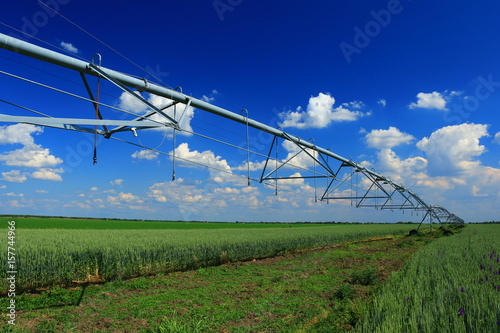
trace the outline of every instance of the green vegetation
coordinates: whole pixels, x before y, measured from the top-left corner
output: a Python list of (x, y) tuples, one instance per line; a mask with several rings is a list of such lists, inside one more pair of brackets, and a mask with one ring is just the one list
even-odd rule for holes
[[(401, 247), (396, 245), (407, 240), (403, 235), (399, 237), (380, 237), (313, 251), (290, 253), (276, 257), (253, 261), (228, 263), (224, 265), (136, 278), (64, 289), (58, 287), (38, 293), (20, 295), (18, 301), (20, 313), (16, 325), (20, 332), (140, 332), (146, 333), (173, 332), (337, 332), (351, 329), (360, 318), (373, 293), (386, 281), (392, 271), (398, 270), (417, 248), (424, 246), (429, 238), (413, 239), (410, 246)], [(365, 267), (374, 267), (378, 283), (365, 285), (351, 279), (354, 272), (364, 272)]]
[(77, 219), (70, 218), (24, 217), (6, 217), (0, 217), (0, 221), (15, 220), (17, 228), (22, 229), (72, 229), (95, 230), (126, 230), (149, 229), (228, 229), (255, 228), (276, 228), (285, 227), (289, 228), (312, 227), (319, 227), (327, 225), (319, 223), (243, 223), (207, 222), (160, 221), (117, 220), (115, 219)]
[(408, 264), (392, 276), (387, 284), (381, 288), (373, 302), (373, 307), (366, 312), (360, 325), (355, 328), (360, 332), (500, 332), (500, 226), (492, 224), (468, 226), (460, 235), (441, 238), (419, 250)]
[(377, 271), (375, 268), (369, 267), (361, 270), (355, 271), (351, 273), (351, 275), (350, 279), (351, 283), (358, 283), (365, 286), (372, 285), (376, 284), (378, 279), (377, 275)]
[[(264, 224), (50, 219), (17, 217), (15, 238), (17, 278), (16, 302), (19, 313), (16, 329), (1, 323), (0, 330), (7, 332), (99, 332), (114, 331), (147, 332), (336, 332), (354, 330), (360, 332), (497, 332), (500, 328), (500, 226), (496, 224), (470, 225), (464, 229), (457, 226), (429, 230), (427, 225), (411, 237), (407, 234), (417, 226), (410, 224)], [(7, 248), (7, 218), (1, 218), (5, 233), (0, 239), (0, 247)], [(0, 299), (1, 313), (5, 313), (9, 299), (3, 295)], [(6, 286), (5, 271), (0, 274), (0, 287), (5, 295)], [(7, 258), (0, 256), (0, 265), (7, 267)]]
[[(123, 278), (167, 272), (187, 270), (258, 258), (264, 258), (301, 250), (318, 248), (369, 237), (391, 234), (401, 234), (411, 229), (411, 225), (370, 225), (361, 226), (341, 225), (334, 225), (318, 227), (282, 228), (209, 229), (167, 230), (88, 230), (56, 229), (30, 229), (16, 228), (16, 262), (18, 274), (18, 291), (29, 290), (57, 285), (68, 286), (76, 283), (89, 282), (100, 282)], [(0, 272), (1, 290), (5, 292), (7, 287), (6, 272)], [(0, 256), (0, 266), (7, 267), (7, 256)], [(6, 248), (7, 237), (0, 237), (0, 248)]]

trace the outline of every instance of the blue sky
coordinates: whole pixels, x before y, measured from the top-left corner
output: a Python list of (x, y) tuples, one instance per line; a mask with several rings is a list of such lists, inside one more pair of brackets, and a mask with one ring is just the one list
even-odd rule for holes
[[(123, 1), (118, 4), (109, 1), (43, 0), (47, 4), (106, 44), (101, 43), (34, 0), (11, 2), (0, 15), (0, 32), (12, 36), (22, 35), (10, 27), (32, 34), (24, 40), (49, 48), (57, 47), (89, 61), (95, 53), (101, 53), (103, 66), (162, 83), (236, 113), (246, 108), (251, 118), (300, 137), (360, 163), (412, 189), (428, 203), (442, 206), (468, 221), (498, 220), (500, 199), (500, 127), (497, 107), (500, 103), (499, 24), (497, 2), (440, 1), (304, 2), (282, 2), (234, 0), (200, 1)], [(98, 164), (92, 165), (94, 135), (4, 122), (0, 126), (0, 213), (159, 219), (241, 221), (419, 221), (422, 216), (353, 208), (348, 201), (314, 202), (314, 182), (307, 180), (282, 181), (275, 197), (275, 189), (233, 175), (247, 175), (247, 153), (186, 132), (176, 133), (175, 156), (225, 170), (221, 172), (176, 159), (176, 181), (172, 182), (173, 158), (113, 140), (97, 139)], [(93, 118), (96, 114), (90, 104), (0, 74), (1, 99), (57, 117)], [(87, 97), (80, 74), (0, 49), (1, 70)], [(246, 127), (190, 107), (180, 127), (246, 148)], [(129, 131), (116, 137), (171, 154), (174, 148), (172, 131), (141, 131), (136, 139)], [(130, 97), (107, 82), (101, 82), (100, 101), (140, 114), (147, 111)], [(250, 129), (251, 151), (267, 155), (273, 137)], [(251, 177), (259, 178), (265, 158), (251, 153)], [(279, 159), (289, 157), (297, 148), (279, 141)], [(1, 102), (1, 114), (34, 115)], [(292, 162), (310, 170), (315, 165), (301, 154)], [(143, 92), (142, 96), (158, 106), (167, 101)], [(307, 174), (303, 169), (283, 168), (282, 175)], [(124, 119), (120, 113), (102, 109), (105, 118)], [(318, 179), (315, 192), (321, 194), (326, 182)], [(95, 95), (98, 80), (88, 78)]]

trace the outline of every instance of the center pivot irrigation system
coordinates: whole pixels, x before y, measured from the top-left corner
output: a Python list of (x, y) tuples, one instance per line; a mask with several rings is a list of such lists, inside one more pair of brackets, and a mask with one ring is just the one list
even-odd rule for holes
[[(423, 213), (421, 224), (428, 218), (432, 228), (433, 219), (441, 223), (455, 223), (464, 224), (463, 220), (442, 207), (428, 204), (412, 191), (384, 176), (366, 168), (360, 164), (336, 154), (330, 150), (315, 145), (314, 140), (305, 141), (278, 128), (274, 128), (249, 118), (247, 112), (238, 114), (149, 81), (102, 67), (100, 55), (96, 55), (89, 63), (0, 33), (0, 47), (7, 50), (72, 70), (79, 73), (89, 95), (89, 100), (95, 109), (96, 119), (57, 118), (2, 100), (1, 101), (38, 114), (43, 116), (21, 116), (0, 114), (0, 122), (23, 123), (102, 135), (108, 139), (117, 133), (130, 132), (136, 137), (139, 130), (158, 128), (173, 128), (175, 138), (175, 131), (184, 131), (180, 124), (189, 107), (205, 111), (245, 125), (247, 130), (247, 148), (242, 150), (247, 151), (248, 184), (250, 184), (250, 168), (248, 131), (249, 127), (268, 133), (274, 136), (264, 164), (259, 181), (266, 183), (273, 182), (277, 185), (280, 181), (309, 178), (315, 182), (319, 179), (326, 179), (325, 190), (321, 196), (315, 194), (315, 199), (327, 202), (337, 200), (348, 201), (357, 207), (371, 207), (382, 210), (409, 210)], [(99, 93), (95, 99), (87, 81), (86, 75), (109, 81), (124, 92), (128, 93), (139, 102), (144, 104), (148, 111), (129, 120), (103, 119), (100, 107), (111, 107), (99, 102)], [(278, 170), (291, 164), (292, 160), (300, 153), (306, 154), (313, 160), (314, 166), (313, 176), (303, 176), (299, 174), (278, 177)], [(284, 160), (278, 160), (277, 151), (279, 138), (293, 143), (297, 148), (296, 152)], [(135, 93), (132, 89), (160, 96), (171, 101), (163, 107), (156, 107), (139, 94)], [(170, 115), (166, 110), (179, 104), (185, 106), (179, 117)], [(50, 88), (50, 87), (1, 71), (2, 74)], [(274, 147), (276, 151), (276, 157), (272, 157)], [(323, 170), (317, 173), (316, 166)]]

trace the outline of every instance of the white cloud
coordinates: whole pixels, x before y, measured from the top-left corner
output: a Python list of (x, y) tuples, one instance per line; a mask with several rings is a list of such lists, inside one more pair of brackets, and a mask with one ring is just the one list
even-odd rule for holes
[[(142, 114), (146, 112), (147, 108), (147, 106), (129, 93), (125, 92), (123, 92), (120, 96), (119, 98), (118, 107), (138, 114)], [(139, 91), (134, 91), (135, 94), (144, 97)]]
[(23, 144), (22, 148), (7, 152), (1, 155), (0, 156), (0, 161), (3, 161), (5, 165), (12, 166), (19, 166), (39, 168), (49, 167), (53, 167), (63, 162), (63, 160), (52, 155), (50, 155), (49, 149), (44, 148), (41, 146), (34, 143), (33, 135), (43, 132), (43, 129), (39, 127), (25, 124), (17, 124), (13, 125), (0, 127), (0, 144)]
[(2, 172), (2, 180), (9, 182), (13, 182), (22, 183), (28, 178), (23, 174), (21, 174), (19, 170), (13, 170), (9, 172)]
[(484, 197), (489, 195), (484, 193), (479, 193), (481, 190), (481, 188), (475, 185), (472, 186), (471, 194), (475, 197)]
[(38, 134), (43, 132), (43, 128), (37, 126), (26, 124), (14, 124), (16, 125), (4, 126), (0, 126), (0, 144), (21, 144), (25, 146), (30, 146), (34, 144), (33, 134)]
[(412, 102), (409, 107), (411, 109), (419, 108), (434, 109), (443, 110), (447, 110), (446, 105), (446, 101), (441, 93), (435, 91), (431, 93), (425, 93), (421, 92), (417, 94), (417, 103)]
[(63, 160), (52, 155), (50, 155), (49, 149), (40, 147), (39, 145), (34, 145), (30, 146), (26, 146), (20, 149), (13, 151), (7, 152), (7, 154), (0, 155), (0, 161), (3, 161), (5, 165), (12, 166), (19, 166), (39, 168), (49, 167), (53, 167), (63, 162)]
[[(375, 164), (377, 171), (393, 180), (410, 188), (417, 187), (416, 192), (422, 196), (427, 202), (449, 200), (466, 197), (493, 197), (498, 195), (498, 189), (500, 185), (500, 169), (482, 165), (479, 157), (485, 152), (486, 148), (480, 144), (480, 139), (488, 135), (488, 126), (481, 124), (463, 124), (441, 128), (432, 133), (429, 137), (425, 137), (416, 144), (417, 148), (425, 153), (425, 157), (400, 158), (392, 149), (394, 137), (390, 136), (389, 143), (373, 144), (379, 148)], [(397, 134), (395, 142), (399, 142), (398, 137), (405, 137)], [(445, 196), (442, 196), (444, 191), (448, 191)]]
[(342, 106), (349, 108), (349, 107), (355, 109), (361, 109), (366, 106), (365, 105), (362, 101), (355, 101), (347, 103), (342, 103)]
[(468, 123), (464, 124), (444, 127), (432, 133), (429, 138), (425, 137), (417, 143), (417, 148), (425, 152), (429, 162), (430, 171), (435, 174), (446, 175), (453, 174), (457, 172), (469, 170), (480, 165), (480, 162), (472, 159), (481, 155), (485, 150), (485, 146), (479, 144), (479, 139), (488, 135), (487, 129), (487, 125)]
[(209, 95), (203, 95), (201, 99), (206, 102), (209, 103), (214, 101), (215, 100), (215, 96), (219, 94), (217, 90), (215, 89), (213, 89)]
[(19, 194), (12, 193), (14, 192), (8, 192), (10, 193), (3, 194), (3, 195), (11, 197), (15, 197), (16, 196), (21, 197), (25, 196), (21, 193)]
[(121, 186), (123, 182), (123, 179), (117, 179), (113, 181), (110, 181), (110, 184), (114, 186)]
[[(197, 168), (205, 166), (209, 166), (208, 170), (212, 181), (219, 183), (230, 181), (234, 183), (241, 184), (245, 181), (243, 178), (233, 175), (231, 169), (226, 160), (221, 158), (221, 156), (216, 156), (211, 150), (200, 152), (196, 150), (191, 151), (187, 143), (181, 143), (175, 150), (175, 155), (184, 166)], [(171, 150), (170, 155), (174, 154)]]
[(90, 190), (96, 192), (94, 191), (98, 191), (98, 187), (92, 187)]
[(126, 193), (120, 192), (118, 196), (118, 197), (121, 201), (132, 202), (142, 203), (143, 202), (139, 197), (135, 196), (130, 193)]
[(457, 96), (462, 94), (462, 92), (456, 91), (451, 91), (449, 94), (447, 90), (443, 93), (435, 91), (431, 93), (425, 93), (421, 92), (417, 94), (417, 103), (413, 102), (409, 105), (410, 109), (420, 108), (431, 109), (436, 109), (444, 111), (448, 110), (446, 106), (447, 103), (452, 97)]
[[(180, 128), (186, 131), (193, 131), (190, 123), (194, 116), (194, 108), (191, 106), (185, 110), (186, 104), (179, 103), (175, 106), (170, 107), (162, 111), (172, 118), (174, 118), (174, 114), (177, 121), (181, 116), (184, 113), (179, 124)], [(124, 92), (120, 95), (118, 106), (126, 110), (142, 115), (148, 112), (147, 106), (128, 93)], [(143, 96), (146, 100), (157, 108), (161, 108), (171, 103), (172, 100), (156, 95), (147, 93), (142, 94), (135, 90), (135, 94)], [(164, 122), (167, 120), (163, 116), (156, 114), (148, 118), (148, 119), (156, 121)], [(172, 135), (174, 129), (165, 127), (159, 129)], [(190, 135), (192, 134), (182, 131), (178, 132), (183, 135)]]
[(57, 169), (46, 168), (42, 168), (32, 173), (31, 176), (33, 178), (43, 180), (62, 181), (62, 177), (58, 174), (63, 172), (65, 171), (61, 168)]
[(77, 49), (72, 43), (69, 43), (62, 41), (60, 44), (62, 48), (69, 52), (77, 54), (79, 53), (78, 47)]
[(456, 185), (466, 185), (466, 180), (458, 178), (441, 176), (435, 177), (431, 177), (424, 173), (421, 173), (413, 176), (416, 185), (427, 187), (434, 190), (447, 190), (454, 189)]
[(380, 149), (388, 148), (392, 148), (401, 144), (408, 144), (415, 139), (412, 135), (402, 132), (395, 127), (390, 126), (389, 129), (385, 130), (382, 129), (374, 130), (366, 134), (365, 138), (367, 143), (369, 147)]
[(283, 186), (284, 185), (292, 185), (296, 186), (303, 185), (305, 182), (304, 178), (299, 178), (302, 177), (302, 176), (300, 172), (295, 172), (295, 173), (289, 176), (290, 177), (298, 177), (296, 178), (295, 178), (279, 180), (278, 184)]
[(112, 197), (114, 196), (108, 196), (107, 198), (107, 202), (112, 205), (118, 206), (122, 204), (122, 203), (131, 204), (143, 203), (143, 200), (141, 199), (137, 196), (135, 196), (131, 193), (126, 193), (121, 192), (117, 195), (119, 196)]
[(163, 203), (167, 202), (167, 201), (166, 197), (161, 195), (158, 195), (154, 197), (157, 202), (161, 202)]
[(159, 153), (151, 150), (140, 150), (142, 151), (137, 151), (132, 154), (132, 158), (142, 159), (151, 160), (157, 159)]
[(392, 180), (399, 181), (403, 177), (407, 178), (420, 172), (424, 172), (427, 167), (428, 162), (425, 158), (419, 157), (413, 157), (401, 160), (396, 154), (396, 153), (389, 148), (383, 148), (377, 153), (378, 161), (379, 161), (378, 166), (385, 176), (390, 176)]
[(354, 108), (359, 108), (365, 105), (361, 102), (357, 101), (341, 105), (334, 109), (335, 99), (329, 94), (318, 93), (319, 95), (315, 97), (310, 97), (306, 112), (302, 111), (300, 107), (295, 111), (282, 112), (279, 115), (282, 121), (278, 124), (283, 127), (295, 127), (300, 129), (309, 128), (324, 128), (330, 125), (331, 122), (354, 121), (366, 115), (359, 111), (352, 111), (343, 107), (346, 105), (354, 106)]
[(18, 200), (11, 200), (9, 201), (8, 202), (8, 206), (15, 208), (25, 207), (23, 206), (25, 205), (20, 204)]
[(496, 142), (494, 143), (500, 144), (500, 132), (497, 132), (495, 135), (493, 142)]
[(8, 187), (6, 185), (2, 185), (1, 184), (0, 189), (4, 189)]
[(381, 106), (385, 107), (387, 103), (385, 99), (381, 99), (376, 103), (383, 105)]
[(240, 190), (235, 188), (226, 187), (224, 188), (218, 188), (214, 190), (214, 193), (227, 194), (239, 194), (240, 192)]
[[(288, 152), (287, 157), (283, 160), (287, 160), (300, 151), (300, 153), (289, 161), (289, 165), (304, 168), (310, 167), (314, 165), (314, 160), (299, 147), (294, 143), (290, 141), (286, 140), (287, 141), (283, 141), (282, 145)], [(306, 148), (306, 151), (314, 157), (318, 158), (318, 153), (312, 149)], [(274, 162), (267, 166), (270, 167), (276, 167)], [(282, 163), (278, 162), (278, 166)]]
[(90, 205), (86, 204), (76, 201), (71, 201), (71, 203), (64, 204), (63, 207), (75, 207), (83, 209), (91, 209), (92, 207)]
[(49, 192), (46, 190), (36, 190), (36, 193), (44, 194), (48, 194)]
[(201, 215), (213, 220), (217, 218), (217, 214), (224, 212), (230, 206), (236, 215), (242, 214), (246, 208), (253, 209), (257, 208), (260, 204), (258, 197), (260, 194), (257, 187), (249, 186), (245, 186), (240, 188), (236, 188), (228, 186), (220, 186), (212, 181), (200, 182), (194, 181), (190, 181), (180, 178), (174, 182), (168, 181), (161, 183), (155, 183), (150, 189), (148, 196), (155, 201), (155, 204), (160, 205), (162, 210), (168, 207), (179, 210), (184, 220), (198, 219)]
[[(261, 170), (263, 169), (266, 161), (256, 162), (254, 162), (250, 161), (249, 163), (245, 162), (241, 165), (233, 168), (233, 170), (243, 171), (247, 171), (249, 166), (250, 171), (254, 171)], [(271, 163), (272, 166), (272, 162), (267, 162), (269, 163), (267, 164)]]
[(209, 97), (205, 95), (203, 95), (202, 98), (203, 101), (207, 102), (211, 102), (215, 100), (215, 98), (213, 97)]

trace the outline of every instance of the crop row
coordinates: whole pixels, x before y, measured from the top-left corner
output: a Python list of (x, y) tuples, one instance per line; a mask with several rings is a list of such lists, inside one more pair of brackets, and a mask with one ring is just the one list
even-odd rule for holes
[[(50, 230), (30, 229), (17, 231), (16, 242), (17, 290), (19, 291), (56, 285), (69, 285), (76, 282), (93, 281), (107, 281), (120, 278), (174, 271), (217, 265), (227, 262), (241, 261), (274, 256), (298, 250), (316, 248), (369, 237), (407, 232), (413, 227), (409, 225), (338, 225), (332, 226), (302, 228), (193, 230), (70, 230), (54, 229)], [(7, 285), (4, 271), (0, 273), (1, 289), (5, 294)], [(4, 237), (0, 237), (0, 248), (6, 248), (7, 233)], [(0, 256), (0, 265), (7, 268), (7, 256)]]
[(386, 285), (381, 288), (375, 298), (371, 310), (365, 313), (363, 321), (358, 324), (355, 330), (362, 332), (500, 332), (500, 225), (477, 225), (468, 227), (459, 235), (439, 239), (418, 251), (408, 263), (398, 272), (393, 274)]

